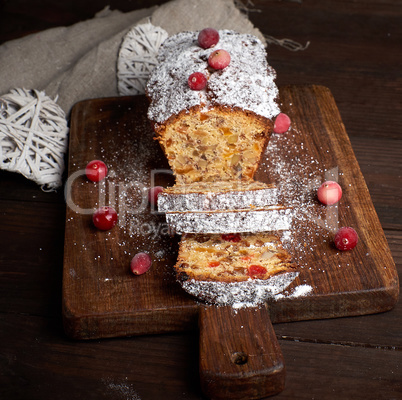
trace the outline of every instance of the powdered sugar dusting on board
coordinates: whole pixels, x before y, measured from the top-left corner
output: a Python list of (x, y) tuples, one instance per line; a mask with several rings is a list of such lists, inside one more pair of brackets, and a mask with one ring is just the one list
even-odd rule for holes
[(141, 400), (139, 395), (134, 388), (132, 384), (128, 382), (128, 377), (123, 382), (110, 379), (102, 379), (102, 381), (105, 385), (107, 390), (110, 394), (115, 395), (121, 400)]
[[(329, 241), (330, 234), (336, 229), (338, 222), (338, 206), (325, 206), (319, 203), (316, 198), (316, 190), (324, 180), (338, 180), (338, 167), (328, 168), (323, 161), (319, 162), (313, 155), (317, 153), (317, 149), (311, 148), (314, 144), (305, 142), (297, 127), (292, 127), (285, 135), (273, 134), (263, 156), (258, 174), (278, 187), (284, 205), (293, 208), (293, 223), (290, 229), (281, 232), (281, 241), (284, 247), (291, 255), (294, 262), (298, 264), (300, 273), (303, 269), (312, 269), (325, 272), (320, 266), (320, 262), (313, 266), (305, 263), (308, 258), (311, 262), (312, 256), (325, 257), (325, 252), (316, 252), (317, 247), (321, 246), (322, 242)], [(287, 288), (274, 294), (270, 291), (261, 291), (261, 297), (253, 295), (252, 286), (260, 284), (252, 281), (242, 287), (237, 286), (232, 288), (213, 283), (188, 282), (186, 290), (192, 292), (196, 296), (221, 304), (229, 304), (238, 308), (253, 306), (259, 302), (274, 301), (291, 298), (301, 298), (311, 295), (314, 291), (314, 287), (310, 285), (308, 281), (299, 277)], [(319, 148), (320, 153), (331, 150)], [(245, 294), (240, 294), (243, 289)]]
[(263, 157), (264, 161), (261, 165), (261, 172), (269, 177), (270, 181), (276, 184), (281, 194), (284, 205), (293, 208), (293, 227), (282, 234), (282, 243), (299, 265), (303, 268), (306, 252), (312, 255), (318, 245), (328, 240), (330, 233), (336, 230), (338, 222), (338, 206), (323, 206), (316, 200), (316, 190), (324, 180), (337, 180), (338, 173), (337, 168), (328, 171), (318, 160), (310, 155), (315, 153), (308, 148), (297, 129), (293, 128), (284, 135), (272, 135)]
[(267, 280), (251, 279), (246, 281), (229, 283), (212, 281), (197, 281), (193, 279), (188, 281), (183, 282), (183, 288), (189, 293), (200, 299), (212, 304), (222, 306), (232, 306), (233, 308), (254, 307), (258, 306), (262, 304), (287, 288), (294, 280), (298, 276), (299, 272), (287, 272), (282, 274), (276, 275)]
[[(216, 105), (241, 108), (271, 119), (280, 112), (276, 102), (278, 90), (275, 84), (276, 72), (267, 64), (265, 48), (259, 39), (249, 34), (240, 34), (236, 32), (227, 30), (219, 30), (220, 40), (216, 46), (208, 49), (202, 49), (197, 42), (198, 32), (181, 32), (169, 38), (163, 43), (158, 56), (159, 64), (154, 70), (148, 82), (147, 93), (151, 100), (147, 116), (152, 120), (162, 124), (171, 116), (195, 106), (212, 107)], [(217, 49), (223, 49), (230, 53), (231, 59), (230, 64), (222, 70), (210, 70), (207, 60), (210, 54)], [(188, 85), (187, 80), (190, 74), (196, 72), (202, 72), (208, 79), (207, 88), (201, 91), (191, 90)]]
[[(78, 210), (67, 219), (67, 225), (82, 217), (78, 214), (92, 214), (96, 208), (107, 205), (113, 207), (118, 214), (118, 223), (112, 230), (101, 233), (105, 243), (105, 250), (100, 251), (90, 244), (96, 239), (97, 231), (91, 229), (86, 236), (75, 235), (73, 244), (77, 251), (88, 254), (89, 259), (93, 260), (94, 265), (109, 265), (110, 269), (104, 268), (104, 281), (110, 284), (121, 278), (122, 271), (116, 273), (115, 265), (121, 265), (126, 272), (132, 257), (139, 251), (149, 252), (153, 259), (163, 265), (166, 261), (174, 258), (176, 243), (168, 234), (168, 229), (164, 215), (158, 213), (152, 209), (148, 201), (148, 190), (161, 176), (165, 180), (173, 180), (166, 159), (159, 145), (153, 138), (153, 133), (146, 115), (147, 102), (137, 101), (119, 103), (116, 112), (111, 112), (107, 105), (103, 110), (102, 106), (96, 110), (98, 119), (87, 125), (84, 137), (87, 155), (85, 159), (75, 161), (75, 154), (70, 155), (70, 171), (83, 174), (86, 163), (92, 159), (99, 159), (105, 162), (108, 168), (108, 176), (102, 182), (88, 182), (85, 176), (75, 178), (72, 182), (72, 191), (84, 191), (87, 197), (87, 201), (75, 204), (77, 198), (74, 194), (68, 203), (69, 207)], [(112, 242), (118, 245), (118, 252), (108, 251), (108, 244)], [(75, 279), (81, 279), (73, 268), (69, 275)], [(129, 116), (134, 112), (138, 117), (134, 120)], [(152, 175), (155, 170), (159, 171), (159, 175)], [(89, 217), (86, 224), (91, 225)]]
[(296, 286), (293, 290), (289, 291), (286, 290), (282, 293), (277, 294), (274, 298), (275, 300), (279, 300), (283, 298), (291, 298), (302, 297), (307, 295), (311, 293), (313, 289), (311, 285), (305, 284), (301, 284), (303, 285)]

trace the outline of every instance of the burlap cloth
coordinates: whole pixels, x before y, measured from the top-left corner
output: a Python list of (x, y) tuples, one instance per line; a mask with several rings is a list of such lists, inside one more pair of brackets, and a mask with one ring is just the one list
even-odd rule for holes
[(0, 96), (7, 93), (14, 88), (36, 89), (44, 92), (51, 98), (58, 98), (57, 102), (68, 116), (75, 102), (85, 99), (114, 96), (118, 96), (116, 70), (119, 51), (123, 38), (133, 26), (147, 21), (166, 30), (169, 35), (186, 30), (197, 30), (212, 26), (217, 29), (232, 29), (242, 33), (251, 33), (257, 36), (265, 43), (264, 37), (251, 23), (245, 14), (238, 9), (233, 0), (174, 0), (160, 6), (124, 13), (119, 11), (106, 9), (96, 15), (93, 19), (78, 23), (69, 27), (60, 27), (47, 30), (19, 39), (7, 42), (0, 46)]

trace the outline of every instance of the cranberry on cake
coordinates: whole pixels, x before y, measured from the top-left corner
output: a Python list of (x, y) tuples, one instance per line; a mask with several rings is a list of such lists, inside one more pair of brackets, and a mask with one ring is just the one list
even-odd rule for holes
[[(177, 184), (186, 184), (194, 182), (213, 182), (235, 180), (252, 180), (273, 128), (273, 120), (280, 111), (276, 101), (278, 90), (274, 82), (277, 73), (267, 64), (265, 48), (259, 39), (249, 34), (242, 34), (227, 30), (220, 30), (218, 43), (208, 48), (201, 47), (198, 41), (198, 32), (182, 32), (168, 38), (161, 47), (158, 56), (158, 63), (151, 74), (146, 90), (150, 103), (148, 114), (159, 142), (175, 175)], [(212, 53), (215, 58), (218, 50), (219, 63), (208, 61)]]

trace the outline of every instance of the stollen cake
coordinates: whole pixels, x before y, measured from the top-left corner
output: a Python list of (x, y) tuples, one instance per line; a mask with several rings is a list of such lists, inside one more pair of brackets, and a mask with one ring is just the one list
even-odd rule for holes
[[(219, 40), (213, 47), (204, 48), (198, 40), (198, 32), (182, 32), (168, 38), (160, 48), (156, 65), (147, 84), (146, 93), (150, 101), (148, 117), (176, 179), (175, 186), (163, 190), (158, 199), (158, 211), (164, 212), (171, 232), (182, 234), (175, 268), (178, 280), (186, 291), (200, 299), (219, 305), (255, 305), (264, 302), (270, 294), (280, 292), (294, 280), (298, 273), (289, 255), (280, 242), (279, 231), (290, 229), (294, 210), (281, 204), (278, 189), (273, 185), (254, 181), (254, 176), (273, 129), (273, 121), (280, 111), (277, 104), (278, 90), (274, 82), (276, 74), (266, 61), (266, 52), (262, 43), (254, 36), (227, 30), (219, 30)], [(211, 54), (217, 50), (229, 55), (230, 62), (221, 68), (209, 62)], [(196, 74), (203, 83), (196, 88), (188, 78)]]
[(185, 290), (198, 298), (217, 305), (239, 304), (246, 305), (256, 305), (265, 301), (268, 297), (281, 291), (290, 284), (298, 274), (296, 267), (287, 251), (283, 247), (277, 233), (265, 232), (256, 234), (247, 233), (243, 234), (236, 233), (223, 235), (191, 234), (183, 235), (179, 247), (178, 259), (175, 267), (177, 278)]
[[(280, 112), (276, 101), (278, 90), (274, 82), (277, 73), (266, 62), (266, 51), (260, 40), (253, 35), (241, 34), (227, 30), (220, 30), (218, 43), (213, 48), (202, 49), (197, 42), (198, 32), (182, 32), (168, 38), (161, 47), (158, 54), (158, 62), (151, 75), (147, 84), (146, 93), (150, 101), (148, 116), (178, 184), (186, 184), (194, 182), (210, 182), (236, 180), (251, 180), (258, 166), (261, 155), (266, 146), (273, 127), (273, 118)], [(216, 49), (226, 50), (230, 55), (230, 64), (223, 69), (217, 70), (208, 66), (208, 57)], [(188, 83), (189, 74), (200, 71), (208, 79), (205, 88), (201, 90), (192, 90)]]

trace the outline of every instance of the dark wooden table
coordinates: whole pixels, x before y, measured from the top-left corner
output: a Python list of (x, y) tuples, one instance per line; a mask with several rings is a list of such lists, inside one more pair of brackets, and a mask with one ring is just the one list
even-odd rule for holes
[[(64, 192), (44, 193), (37, 185), (17, 174), (0, 171), (0, 399), (117, 399), (121, 400), (148, 399), (202, 399), (198, 375), (198, 331), (171, 334), (89, 341), (72, 341), (63, 332), (61, 316), (61, 294), (65, 209)], [(275, 45), (269, 47), (269, 61), (278, 72), (277, 84), (320, 84), (328, 87), (333, 93), (401, 277), (402, 269), (402, 1), (260, 1), (254, 0), (248, 17), (265, 34), (311, 44), (305, 51), (292, 52)], [(402, 307), (400, 301), (393, 310), (385, 313), (365, 316), (278, 324), (274, 326), (286, 362), (287, 378), (285, 390), (274, 398), (283, 399), (402, 399)], [(0, 43), (54, 26), (67, 25), (90, 17), (106, 5), (125, 11), (148, 6), (158, 1), (86, 0), (65, 2), (30, 0), (0, 1)]]

